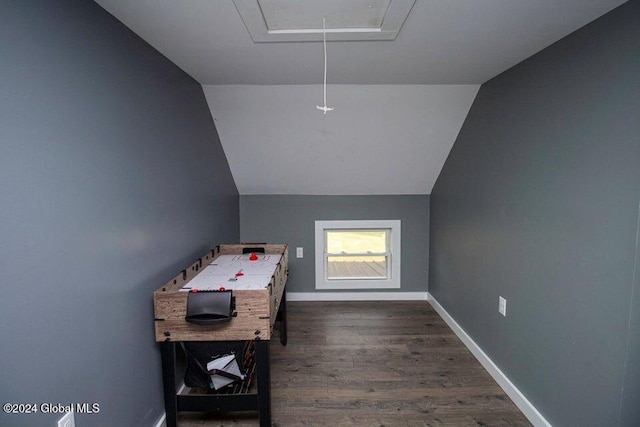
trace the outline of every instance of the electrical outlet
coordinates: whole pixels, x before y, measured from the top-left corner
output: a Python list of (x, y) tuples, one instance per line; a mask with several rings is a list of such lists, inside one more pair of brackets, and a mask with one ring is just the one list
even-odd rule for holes
[(67, 412), (63, 417), (59, 419), (57, 423), (57, 427), (75, 427), (75, 423), (74, 414), (73, 412)]
[(296, 250), (296, 257), (299, 258), (303, 258), (303, 247), (297, 247)]
[(507, 303), (506, 299), (501, 296), (499, 296), (499, 305), (498, 310), (499, 308), (499, 313), (506, 317), (506, 303)]

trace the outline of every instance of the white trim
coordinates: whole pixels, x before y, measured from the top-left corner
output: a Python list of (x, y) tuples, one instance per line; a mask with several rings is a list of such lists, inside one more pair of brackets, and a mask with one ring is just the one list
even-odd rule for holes
[(436, 300), (430, 293), (427, 293), (427, 300), (448, 325), (499, 385), (534, 426), (539, 427), (551, 427), (551, 425), (526, 397), (520, 391), (498, 367)]
[[(315, 289), (321, 290), (386, 289), (401, 289), (401, 220), (315, 220)], [(391, 252), (387, 257), (387, 277), (367, 279), (362, 278), (340, 279), (326, 279), (326, 262), (325, 250), (326, 230), (379, 230), (381, 229), (387, 230), (387, 250)]]
[(184, 382), (182, 382), (180, 387), (178, 389), (176, 393), (178, 395), (182, 393), (186, 388), (186, 386)]
[(166, 427), (166, 413), (165, 411), (153, 427)]
[[(166, 412), (163, 412), (163, 413), (154, 426), (155, 427), (166, 427)], [(183, 381), (178, 389), (176, 394), (180, 394), (185, 390), (186, 386)]]
[(427, 292), (287, 292), (286, 297), (288, 301), (414, 301), (418, 300), (427, 301)]
[(267, 34), (322, 34), (325, 30), (327, 34), (332, 33), (379, 33), (383, 30), (379, 27), (371, 28), (333, 28), (324, 30), (320, 28), (316, 29), (291, 29), (271, 30), (267, 30)]
[[(254, 43), (263, 42), (289, 42), (312, 41), (322, 41), (322, 37), (318, 37), (318, 34), (309, 33), (309, 30), (284, 30), (289, 32), (284, 34), (278, 30), (269, 30), (259, 4), (257, 0), (233, 0), (237, 10)], [(386, 40), (395, 40), (416, 0), (393, 0), (389, 5), (380, 27), (364, 32), (350, 30), (341, 33), (341, 29), (336, 29), (332, 34), (328, 29), (326, 34), (334, 37), (327, 37), (327, 41)]]

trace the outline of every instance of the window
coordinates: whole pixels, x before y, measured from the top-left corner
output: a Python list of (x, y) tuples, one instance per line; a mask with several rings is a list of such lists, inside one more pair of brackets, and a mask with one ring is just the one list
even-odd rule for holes
[(400, 220), (391, 220), (387, 221), (315, 221), (316, 289), (367, 289), (400, 288)]

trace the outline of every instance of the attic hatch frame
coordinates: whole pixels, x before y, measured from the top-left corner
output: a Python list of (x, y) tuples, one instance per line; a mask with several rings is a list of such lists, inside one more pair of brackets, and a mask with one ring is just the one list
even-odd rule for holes
[(308, 29), (302, 28), (279, 30), (269, 30), (259, 0), (233, 0), (236, 7), (254, 43), (304, 42), (322, 42), (324, 33), (328, 41), (390, 41), (395, 40), (416, 0), (390, 0), (386, 12), (383, 17), (380, 27), (354, 28), (327, 28), (325, 33), (322, 29), (312, 28)]

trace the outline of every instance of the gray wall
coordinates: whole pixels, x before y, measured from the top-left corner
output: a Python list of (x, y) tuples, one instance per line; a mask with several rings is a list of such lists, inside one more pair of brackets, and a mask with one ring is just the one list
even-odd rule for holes
[[(0, 271), (3, 287), (0, 303), (0, 401), (22, 403), (99, 403), (98, 415), (76, 415), (77, 426), (153, 426), (163, 411), (160, 358), (153, 331), (152, 291), (215, 244), (239, 239), (239, 199), (200, 85), (94, 3), (86, 1), (19, 1), (0, 2), (0, 236)], [(0, 426), (53, 426), (60, 414), (12, 415), (0, 413)]]
[[(483, 85), (431, 195), (431, 225), (430, 292), (554, 426), (640, 426), (640, 340), (637, 261), (640, 176), (640, 1), (629, 2)], [(499, 294), (507, 299), (507, 318), (497, 314)]]
[[(393, 292), (426, 292), (428, 283), (429, 197), (424, 195), (387, 196), (383, 195), (336, 196), (268, 195), (242, 195), (240, 199), (240, 217), (241, 241), (284, 243), (289, 244), (289, 262), (290, 274), (287, 284), (287, 292), (315, 292), (315, 220), (401, 220), (401, 290), (386, 290)], [(304, 247), (304, 258), (298, 260), (295, 256), (295, 247)]]

